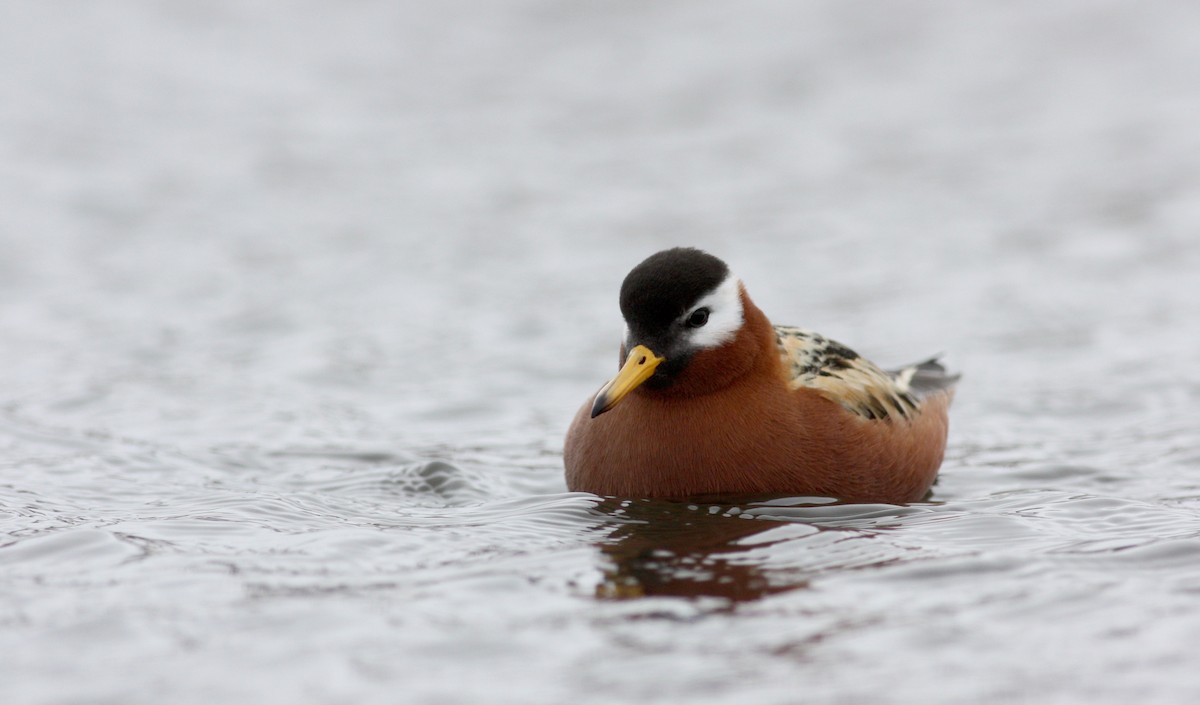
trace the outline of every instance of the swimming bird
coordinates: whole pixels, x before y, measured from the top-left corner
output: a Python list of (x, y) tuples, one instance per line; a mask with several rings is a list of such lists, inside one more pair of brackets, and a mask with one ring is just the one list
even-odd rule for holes
[(723, 260), (695, 248), (673, 248), (652, 255), (631, 270), (621, 286), (619, 304), (627, 328), (621, 346), (619, 372), (579, 409), (565, 439), (564, 464), (569, 489), (611, 496), (670, 498), (733, 494), (820, 496), (858, 502), (906, 503), (926, 497), (941, 465), (947, 438), (948, 410), (957, 380), (935, 359), (887, 372), (840, 343), (807, 329), (771, 324)]

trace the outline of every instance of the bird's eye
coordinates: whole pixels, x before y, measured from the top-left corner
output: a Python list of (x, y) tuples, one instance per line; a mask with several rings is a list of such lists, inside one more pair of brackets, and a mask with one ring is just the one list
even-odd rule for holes
[(687, 326), (694, 328), (698, 328), (704, 326), (707, 322), (711, 311), (705, 307), (698, 309), (691, 314), (687, 320)]

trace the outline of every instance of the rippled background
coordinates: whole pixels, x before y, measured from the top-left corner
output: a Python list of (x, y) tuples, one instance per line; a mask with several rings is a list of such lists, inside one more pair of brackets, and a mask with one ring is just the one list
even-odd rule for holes
[[(79, 703), (1182, 703), (1200, 699), (1200, 305), (1194, 290), (1200, 265), (1200, 5), (1190, 2), (583, 2), (124, 2), (0, 4), (0, 702)], [(944, 350), (963, 374), (946, 462), (931, 502), (903, 507), (734, 498), (719, 506), (619, 501), (564, 491), (559, 444), (572, 413), (613, 370), (620, 329), (615, 293), (625, 271), (652, 251), (677, 244), (700, 245), (727, 259), (773, 321), (816, 328), (889, 365)]]

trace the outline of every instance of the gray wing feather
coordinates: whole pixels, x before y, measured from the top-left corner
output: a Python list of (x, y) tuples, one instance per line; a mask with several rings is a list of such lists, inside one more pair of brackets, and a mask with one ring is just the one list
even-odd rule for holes
[(894, 370), (889, 370), (888, 374), (896, 381), (897, 385), (919, 399), (926, 397), (932, 394), (953, 389), (962, 375), (956, 373), (951, 374), (936, 356), (925, 361)]

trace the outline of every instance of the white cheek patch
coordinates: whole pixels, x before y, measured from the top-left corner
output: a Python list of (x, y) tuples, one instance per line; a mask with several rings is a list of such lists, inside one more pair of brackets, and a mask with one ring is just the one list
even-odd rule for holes
[(689, 341), (693, 348), (705, 349), (718, 347), (732, 340), (743, 325), (744, 315), (740, 294), (740, 280), (730, 274), (714, 291), (703, 298), (684, 316), (684, 320), (699, 308), (708, 308), (710, 312), (707, 323), (702, 327), (689, 330)]

